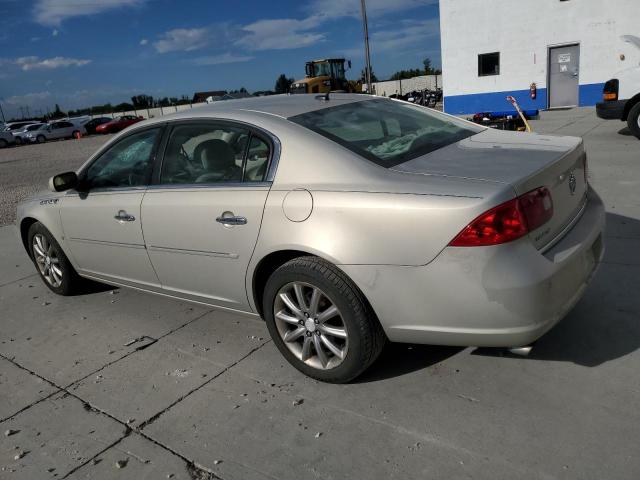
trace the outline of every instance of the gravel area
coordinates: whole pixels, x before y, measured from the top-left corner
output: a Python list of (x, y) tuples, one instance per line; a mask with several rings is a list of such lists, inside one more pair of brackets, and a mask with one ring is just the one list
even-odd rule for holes
[(6, 225), (15, 222), (16, 206), (20, 201), (41, 190), (47, 188), (48, 179), (55, 174), (76, 169), (93, 153), (113, 135), (87, 137), (77, 140), (68, 140), (0, 149), (0, 225)]

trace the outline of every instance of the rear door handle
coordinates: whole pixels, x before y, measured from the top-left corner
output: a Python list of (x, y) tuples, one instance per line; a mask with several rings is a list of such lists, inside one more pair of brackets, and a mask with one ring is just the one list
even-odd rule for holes
[(220, 216), (216, 218), (217, 222), (222, 224), (225, 225), (243, 225), (247, 224), (247, 220), (246, 217), (240, 216), (228, 216), (226, 217)]
[(135, 217), (134, 216), (129, 214), (124, 210), (119, 210), (117, 214), (113, 217), (120, 222), (130, 222), (135, 221)]

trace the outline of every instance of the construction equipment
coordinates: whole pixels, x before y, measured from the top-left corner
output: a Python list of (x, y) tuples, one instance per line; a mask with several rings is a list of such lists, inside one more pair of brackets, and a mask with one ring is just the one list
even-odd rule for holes
[[(345, 58), (331, 58), (329, 59), (314, 60), (306, 63), (305, 68), (305, 78), (294, 82), (291, 86), (291, 94), (307, 93), (318, 93), (339, 92), (358, 93), (362, 92), (362, 83), (359, 81), (347, 80), (345, 73)], [(348, 68), (351, 68), (351, 62), (347, 61)]]

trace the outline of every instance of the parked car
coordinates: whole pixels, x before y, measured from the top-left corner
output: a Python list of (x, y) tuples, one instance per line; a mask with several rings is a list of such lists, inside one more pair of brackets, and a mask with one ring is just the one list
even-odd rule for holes
[(96, 133), (116, 133), (134, 124), (143, 120), (143, 117), (138, 117), (130, 115), (123, 116), (117, 117), (109, 122), (101, 124), (96, 127)]
[(32, 120), (30, 121), (26, 121), (14, 122), (6, 123), (5, 126), (4, 130), (6, 131), (10, 131), (11, 132), (20, 130), (29, 125), (36, 123), (38, 123)]
[(15, 143), (15, 140), (11, 132), (7, 131), (0, 131), (0, 148), (5, 148)]
[(37, 129), (27, 132), (24, 136), (24, 141), (32, 143), (43, 143), (50, 140), (74, 138), (79, 134), (84, 134), (84, 128), (65, 120), (55, 121), (48, 124), (43, 124)]
[[(640, 65), (636, 64), (628, 68), (617, 73), (614, 78), (606, 82), (603, 89), (603, 101), (596, 105), (597, 116), (603, 119), (612, 120), (619, 120), (627, 122), (628, 127), (632, 134), (640, 139)], [(636, 47), (640, 50), (640, 37), (630, 35), (626, 35), (620, 38), (628, 43)]]
[(45, 284), (57, 294), (70, 295), (86, 278), (263, 317), (275, 344), (289, 363), (316, 380), (347, 382), (365, 370), (377, 357), (386, 341), (465, 346), (526, 347), (554, 326), (582, 296), (603, 255), (604, 207), (595, 190), (588, 186), (585, 150), (580, 138), (497, 131), (409, 103), (384, 98), (349, 94), (265, 97), (230, 101), (142, 122), (110, 140), (77, 171), (55, 175), (50, 181), (50, 192), (20, 204), (16, 220), (25, 246)]
[(34, 123), (26, 126), (20, 129), (13, 131), (14, 140), (17, 145), (21, 145), (24, 141), (24, 137), (28, 132), (37, 130), (43, 125), (47, 125), (43, 123)]
[(88, 121), (88, 122), (83, 125), (88, 135), (96, 134), (96, 128), (100, 125), (113, 121), (113, 119), (108, 117), (98, 117)]

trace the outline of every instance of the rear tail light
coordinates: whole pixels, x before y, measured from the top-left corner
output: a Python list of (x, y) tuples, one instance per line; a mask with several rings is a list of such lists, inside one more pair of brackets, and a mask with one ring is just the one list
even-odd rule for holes
[(502, 244), (515, 240), (524, 236), (548, 222), (553, 217), (553, 204), (550, 191), (545, 187), (540, 187), (491, 209), (479, 216), (467, 226), (451, 241), (449, 245), (457, 247), (486, 246)]
[(618, 79), (611, 79), (605, 83), (603, 90), (603, 101), (613, 101), (618, 100), (619, 84)]

